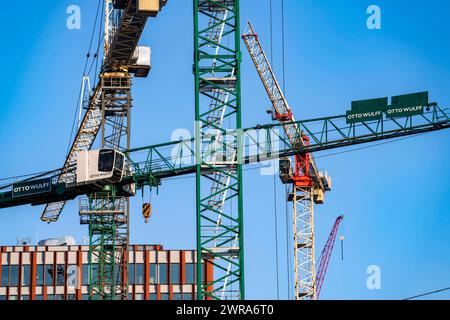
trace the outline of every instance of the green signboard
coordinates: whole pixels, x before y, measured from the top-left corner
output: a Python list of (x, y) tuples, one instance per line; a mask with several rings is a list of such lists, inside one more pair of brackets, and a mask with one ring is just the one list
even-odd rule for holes
[(370, 121), (383, 120), (383, 114), (386, 114), (386, 118), (389, 119), (401, 117), (405, 117), (423, 114), (425, 107), (429, 104), (428, 99), (428, 92), (416, 93), (391, 97), (391, 103), (389, 106), (387, 97), (374, 99), (355, 101), (352, 102), (351, 110), (347, 111), (346, 118), (347, 124), (351, 124)]
[(404, 117), (423, 114), (425, 107), (429, 104), (428, 97), (428, 92), (422, 92), (420, 93), (410, 94), (392, 97), (391, 104), (386, 111), (386, 117), (391, 118)]
[(349, 111), (347, 111), (347, 123), (355, 123), (369, 121), (378, 120), (382, 120), (383, 112), (386, 108), (388, 103), (388, 98), (380, 98), (378, 99), (373, 99), (357, 101), (352, 101), (352, 109)]
[(50, 192), (52, 188), (51, 178), (45, 178), (47, 179), (42, 179), (17, 183), (13, 184), (12, 193), (12, 197), (20, 197)]

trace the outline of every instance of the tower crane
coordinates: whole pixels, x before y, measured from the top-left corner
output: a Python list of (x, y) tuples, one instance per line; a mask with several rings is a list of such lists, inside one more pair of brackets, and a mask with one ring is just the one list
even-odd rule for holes
[[(155, 17), (166, 4), (167, 0), (103, 0), (104, 4), (104, 43), (102, 68), (98, 83), (89, 99), (89, 103), (63, 167), (57, 179), (59, 183), (68, 184), (75, 182), (76, 177), (73, 169), (80, 153), (91, 149), (99, 132), (101, 132), (101, 147), (124, 151), (130, 148), (131, 111), (132, 99), (131, 95), (132, 77), (147, 77), (150, 70), (150, 48), (137, 46), (149, 17)], [(89, 255), (91, 283), (89, 293), (91, 299), (127, 299), (127, 258), (125, 253), (128, 247), (129, 225), (128, 227), (129, 205), (128, 197), (135, 194), (131, 185), (124, 185), (121, 190), (117, 190), (112, 186), (87, 195), (89, 198), (80, 200), (80, 223), (89, 225), (90, 245)], [(57, 221), (65, 205), (66, 200), (47, 203), (40, 219), (48, 223)]]
[[(331, 190), (331, 178), (324, 172), (319, 171), (312, 154), (304, 153), (295, 156), (293, 169), (289, 158), (280, 159), (280, 177), (283, 183), (292, 185), (292, 191), (287, 199), (293, 203), (294, 264), (295, 300), (306, 299), (314, 299), (315, 295), (316, 272), (315, 267), (314, 204), (324, 204), (324, 193)], [(283, 93), (257, 35), (250, 21), (245, 32), (242, 37), (274, 109), (275, 119), (283, 125), (284, 132), (292, 145), (307, 146), (311, 143), (309, 139), (296, 124), (292, 110)]]
[(316, 286), (315, 299), (319, 299), (320, 294), (328, 267), (331, 256), (334, 246), (339, 227), (344, 218), (341, 214), (336, 220), (330, 233), (329, 237), (321, 254), (318, 265), (318, 270), (316, 280)]

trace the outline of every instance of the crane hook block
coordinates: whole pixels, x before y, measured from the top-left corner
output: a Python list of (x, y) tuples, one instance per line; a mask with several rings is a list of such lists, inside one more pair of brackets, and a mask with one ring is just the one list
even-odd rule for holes
[(152, 207), (150, 203), (144, 203), (142, 207), (142, 213), (146, 223), (148, 223), (149, 218), (151, 217), (152, 211)]

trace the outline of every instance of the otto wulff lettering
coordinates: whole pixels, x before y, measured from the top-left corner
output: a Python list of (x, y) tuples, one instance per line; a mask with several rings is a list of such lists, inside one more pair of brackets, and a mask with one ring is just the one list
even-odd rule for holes
[(36, 194), (41, 193), (45, 193), (51, 191), (52, 183), (51, 185), (51, 180), (50, 178), (48, 179), (43, 179), (13, 184), (12, 192), (12, 196), (14, 197), (18, 197), (26, 195)]
[(384, 114), (388, 120), (389, 119), (418, 115), (422, 115), (424, 112), (424, 108), (430, 106), (428, 99), (428, 92), (421, 92), (416, 93), (392, 97), (389, 105), (387, 97), (367, 100), (355, 101), (352, 102), (351, 110), (347, 111), (346, 118), (347, 124), (352, 124), (362, 122), (382, 120)]

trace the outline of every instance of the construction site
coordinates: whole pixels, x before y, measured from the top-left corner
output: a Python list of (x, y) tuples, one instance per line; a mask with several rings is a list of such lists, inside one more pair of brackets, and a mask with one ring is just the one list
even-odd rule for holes
[[(10, 41), (27, 35), (29, 49), (18, 44), (18, 58), (3, 52), (3, 61), (20, 60), (21, 66), (7, 65), (6, 107), (1, 119), (2, 155), (0, 170), (0, 300), (312, 300), (373, 299), (394, 300), (424, 298), (449, 299), (450, 257), (448, 248), (450, 220), (448, 213), (450, 144), (449, 71), (448, 60), (450, 49), (440, 50), (439, 44), (449, 40), (449, 30), (434, 23), (421, 30), (423, 38), (448, 35), (434, 42), (415, 38), (404, 30), (415, 27), (411, 16), (436, 14), (444, 10), (416, 8), (394, 23), (396, 5), (379, 5), (384, 18), (372, 31), (370, 9), (351, 0), (339, 5), (322, 1), (266, 0), (82, 0), (71, 3), (28, 4), (36, 14), (21, 26), (7, 26), (5, 34)], [(21, 4), (9, 4), (6, 11), (17, 11)]]

